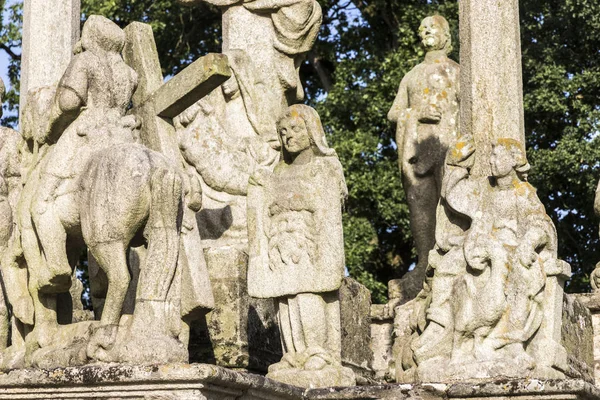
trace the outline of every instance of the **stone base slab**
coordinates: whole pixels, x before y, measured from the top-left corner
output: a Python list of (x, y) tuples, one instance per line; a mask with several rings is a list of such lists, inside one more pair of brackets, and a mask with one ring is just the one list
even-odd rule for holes
[(304, 399), (319, 400), (364, 400), (371, 399), (390, 400), (394, 399), (421, 400), (504, 400), (512, 399), (525, 400), (600, 400), (600, 389), (583, 380), (536, 380), (532, 379), (512, 380), (499, 378), (495, 380), (477, 383), (431, 384), (396, 384), (342, 388), (314, 389), (306, 391)]
[(303, 389), (279, 383), (254, 374), (237, 372), (213, 365), (199, 364), (182, 364), (139, 366), (109, 365), (104, 364), (48, 370), (32, 369), (15, 370), (5, 374), (0, 374), (0, 399), (22, 400), (29, 399), (113, 399), (160, 400), (272, 400), (278, 399), (287, 400), (302, 399)]
[(541, 380), (527, 379), (519, 380), (499, 379), (483, 382), (444, 384), (397, 384), (318, 389), (304, 389), (276, 382), (258, 375), (234, 371), (213, 365), (199, 364), (172, 364), (148, 366), (96, 365), (49, 370), (33, 369), (14, 370), (6, 374), (0, 374), (0, 399), (23, 400), (28, 399), (113, 399), (160, 400), (363, 400), (374, 399), (389, 400), (393, 399), (420, 400), (503, 400), (508, 399), (531, 400), (600, 400), (600, 389), (582, 380)]

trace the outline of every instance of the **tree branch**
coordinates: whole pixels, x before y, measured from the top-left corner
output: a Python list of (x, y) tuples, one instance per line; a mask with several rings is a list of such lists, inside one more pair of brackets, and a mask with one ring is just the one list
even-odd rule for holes
[(0, 49), (4, 50), (13, 60), (20, 60), (22, 55), (14, 53), (12, 49), (8, 46), (2, 43), (0, 43)]
[(324, 66), (320, 58), (316, 55), (314, 51), (310, 51), (307, 56), (308, 61), (315, 70), (322, 84), (323, 88), (325, 92), (329, 92), (333, 85), (333, 81), (331, 76), (331, 72)]

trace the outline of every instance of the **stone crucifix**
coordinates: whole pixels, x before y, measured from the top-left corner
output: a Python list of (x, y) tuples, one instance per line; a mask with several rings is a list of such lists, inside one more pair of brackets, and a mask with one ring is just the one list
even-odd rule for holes
[(566, 352), (561, 342), (562, 305), (564, 281), (570, 276), (570, 266), (557, 256), (558, 239), (555, 227), (526, 177), (530, 169), (525, 150), (518, 0), (460, 0), (461, 125), (457, 141), (447, 154), (441, 195), (436, 222), (436, 247), (429, 254), (429, 266), (434, 278), (424, 291), (430, 301), (425, 314), (427, 324), (411, 344), (414, 364), (403, 358), (401, 370), (397, 370), (397, 380), (402, 381), (418, 378), (423, 381), (437, 381), (499, 377), (562, 378), (568, 369)]

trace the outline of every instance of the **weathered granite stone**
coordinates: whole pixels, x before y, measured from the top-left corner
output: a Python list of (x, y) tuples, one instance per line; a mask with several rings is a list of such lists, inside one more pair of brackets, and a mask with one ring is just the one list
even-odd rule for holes
[(392, 352), (393, 342), (394, 344), (393, 333), (394, 329), (393, 320), (389, 319), (379, 319), (373, 318), (373, 313), (371, 313), (372, 318), (370, 334), (371, 336), (371, 349), (373, 356), (372, 368), (375, 374), (374, 377), (378, 380), (391, 380), (389, 373), (390, 365), (394, 360)]
[[(141, 363), (187, 361), (188, 324), (214, 306), (207, 270), (200, 249), (200, 240), (194, 216), (201, 206), (199, 182), (179, 152), (174, 127), (170, 124), (172, 145), (168, 147), (169, 131), (165, 127), (173, 113), (188, 107), (229, 77), (225, 57), (211, 56), (193, 63), (190, 69), (152, 92), (147, 84), (149, 72), (135, 36), (130, 34), (128, 54), (139, 74), (124, 62), (120, 54), (128, 38), (123, 30), (104, 17), (90, 16), (84, 25), (81, 41), (57, 88), (41, 88), (31, 92), (22, 116), (24, 147), (25, 185), (19, 200), (17, 216), (19, 237), (18, 243), (27, 263), (29, 281), (14, 288), (20, 289), (23, 300), (8, 293), (15, 317), (24, 327), (13, 327), (24, 339), (25, 344), (2, 355), (2, 367), (8, 369), (30, 365), (48, 368), (83, 364), (91, 360)], [(95, 310), (98, 321), (80, 321), (87, 316), (72, 300), (81, 293), (81, 288), (71, 284), (73, 267), (85, 245), (98, 268), (93, 276), (94, 298), (104, 298), (102, 308)], [(133, 288), (128, 289), (131, 279), (126, 253), (130, 246), (145, 247)], [(130, 114), (126, 116), (140, 75), (147, 93), (139, 91)], [(135, 308), (125, 315), (123, 306), (128, 290), (135, 300)], [(161, 143), (160, 153), (137, 143), (140, 137), (150, 144)], [(69, 304), (65, 312), (60, 300), (65, 294)], [(138, 134), (141, 121), (143, 135)], [(147, 140), (153, 134), (156, 141)]]
[(357, 375), (367, 379), (372, 378), (373, 374), (372, 366), (373, 358), (373, 351), (371, 347), (371, 319), (370, 315), (371, 303), (371, 293), (365, 286), (350, 278), (345, 277), (339, 290), (340, 313), (341, 319), (341, 350), (342, 364), (353, 369)]
[(480, 382), (448, 383), (437, 383), (382, 385), (343, 388), (309, 389), (304, 394), (304, 399), (324, 400), (379, 399), (384, 400), (407, 399), (417, 399), (440, 400), (452, 399), (505, 400), (518, 398), (532, 400), (550, 400), (554, 399), (567, 400), (587, 400), (598, 399), (600, 395), (600, 390), (589, 383), (582, 380), (548, 380), (520, 379), (512, 380), (504, 378)]
[(269, 366), (269, 378), (305, 387), (316, 386), (354, 385), (355, 379), (352, 370), (341, 365), (341, 341), (340, 308), (338, 294), (344, 271), (344, 251), (341, 218), (342, 204), (347, 192), (343, 172), (335, 151), (328, 147), (318, 114), (309, 106), (293, 105), (278, 123), (281, 145), (281, 161), (273, 172), (266, 168), (255, 172), (249, 181), (248, 218), (249, 244), (248, 291), (252, 297), (276, 299), (278, 320), (284, 353), (281, 362)]
[(56, 85), (65, 71), (71, 59), (76, 44), (79, 38), (81, 18), (80, 7), (81, 0), (54, 0), (51, 4), (34, 0), (25, 0), (23, 4), (23, 38), (20, 89), (20, 110), (24, 110), (29, 91), (43, 87)]
[[(412, 335), (412, 331), (409, 327), (410, 313), (406, 315), (405, 310), (411, 311), (410, 302), (405, 307), (397, 308), (403, 302), (402, 291), (402, 285), (400, 280), (393, 280), (388, 283), (388, 297), (390, 300), (385, 304), (372, 304), (370, 313), (371, 319), (371, 344), (373, 355), (373, 362), (372, 367), (375, 373), (375, 378), (379, 380), (394, 381), (395, 377), (395, 367), (396, 357), (394, 353), (405, 340), (397, 338), (403, 335), (405, 330), (408, 334), (408, 338)], [(395, 327), (394, 322), (397, 318), (399, 322), (398, 327)], [(408, 339), (407, 343), (411, 343)]]
[(103, 365), (63, 368), (52, 370), (30, 369), (13, 371), (8, 374), (0, 375), (0, 399), (22, 400), (31, 399), (82, 399), (189, 400), (363, 400), (371, 399), (392, 400), (400, 399), (457, 400), (469, 399), (490, 400), (506, 400), (516, 398), (530, 400), (596, 400), (600, 398), (600, 390), (583, 380), (518, 380), (500, 379), (492, 381), (447, 384), (437, 383), (414, 385), (404, 384), (325, 388), (321, 389), (313, 388), (304, 389), (284, 384), (256, 375), (228, 370), (217, 366), (201, 364), (184, 365), (180, 364), (142, 366), (114, 365)]
[(215, 308), (206, 315), (206, 322), (193, 325), (190, 343), (190, 361), (214, 362), (220, 366), (253, 371), (266, 372), (269, 365), (278, 361), (282, 356), (280, 336), (278, 327), (275, 323), (276, 319), (275, 305), (273, 299), (264, 299), (252, 298), (247, 295), (247, 255), (234, 247), (228, 248), (211, 248), (204, 250), (208, 266), (221, 266), (209, 269), (210, 278), (215, 300)]
[(417, 251), (418, 261), (414, 270), (408, 272), (401, 281), (401, 295), (404, 302), (414, 298), (422, 287), (428, 262), (429, 251), (433, 249), (435, 241), (436, 209), (440, 195), (444, 166), (444, 161), (448, 148), (456, 140), (458, 128), (459, 98), (460, 94), (458, 81), (460, 69), (458, 64), (447, 57), (452, 48), (449, 23), (441, 16), (432, 16), (424, 19), (419, 28), (419, 35), (423, 46), (426, 51), (425, 60), (414, 68), (403, 78), (393, 104), (388, 114), (388, 119), (397, 123), (396, 138), (399, 165), (402, 175), (402, 181), (410, 212), (410, 224)]
[(565, 294), (563, 302), (562, 327), (562, 344), (566, 350), (568, 358), (568, 376), (583, 379), (589, 382), (594, 382), (595, 344), (593, 311), (586, 306), (580, 295)]
[[(600, 383), (600, 296), (596, 293), (586, 293), (584, 294), (575, 294), (574, 297), (590, 311), (591, 315), (593, 331), (593, 338), (591, 342), (593, 346), (593, 362), (589, 363), (589, 358), (583, 358), (593, 370), (594, 379), (597, 385)], [(585, 318), (585, 314), (576, 312), (577, 308), (576, 303), (573, 308), (573, 313), (565, 315), (565, 319), (571, 320), (574, 325), (571, 329), (583, 328), (587, 328), (587, 318)], [(584, 329), (581, 344), (585, 349), (584, 355), (588, 355), (588, 347), (590, 342), (588, 329)], [(576, 346), (579, 341), (571, 339), (573, 346)], [(570, 349), (573, 353), (578, 354), (578, 352)]]
[(303, 400), (303, 389), (275, 382), (257, 375), (236, 372), (212, 365), (198, 364), (187, 365), (181, 364), (161, 365), (134, 366), (128, 365), (99, 365), (49, 370), (35, 369), (16, 370), (0, 376), (0, 399), (84, 399), (186, 400)]
[[(23, 275), (27, 271), (16, 262), (15, 247), (15, 241), (18, 236), (18, 231), (16, 210), (22, 187), (21, 172), (21, 159), (20, 148), (23, 143), (20, 133), (10, 128), (0, 127), (0, 267), (2, 274), (2, 284), (0, 290), (0, 351), (8, 347), (10, 327), (9, 308), (7, 286), (12, 299), (21, 292), (27, 292), (26, 279)], [(0, 78), (0, 116), (2, 116), (2, 105), (5, 94), (5, 87), (3, 82)]]
[[(446, 230), (437, 235), (438, 243), (430, 256), (430, 266), (436, 271), (423, 293), (429, 293), (431, 303), (426, 312), (426, 324), (422, 333), (411, 344), (417, 366), (418, 379), (422, 381), (442, 381), (448, 379), (486, 378), (495, 376), (560, 378), (567, 370), (567, 353), (561, 344), (562, 300), (562, 285), (571, 272), (568, 264), (557, 259), (557, 240), (554, 226), (532, 188), (525, 179), (529, 167), (522, 144), (512, 139), (502, 138), (495, 141), (490, 161), (492, 177), (477, 178), (471, 175), (476, 146), (469, 138), (459, 139), (448, 155), (440, 208), (450, 220), (461, 222), (453, 227), (445, 220), (438, 220), (438, 227), (445, 226)], [(451, 236), (461, 225), (467, 228), (460, 236)], [(559, 294), (561, 302), (557, 310), (556, 299)]]
[(413, 352), (411, 357), (402, 357), (402, 371), (396, 359), (396, 376), (413, 375), (413, 380), (428, 381), (505, 377), (563, 378), (569, 371), (566, 351), (561, 342), (562, 307), (564, 282), (570, 275), (570, 266), (557, 258), (557, 231), (527, 178), (529, 167), (526, 157), (524, 139), (518, 0), (501, 2), (466, 0), (460, 2), (461, 29), (461, 135), (447, 153), (441, 196), (437, 211), (435, 247), (429, 254), (428, 276), (421, 293), (414, 301), (410, 327), (413, 339), (408, 347)]

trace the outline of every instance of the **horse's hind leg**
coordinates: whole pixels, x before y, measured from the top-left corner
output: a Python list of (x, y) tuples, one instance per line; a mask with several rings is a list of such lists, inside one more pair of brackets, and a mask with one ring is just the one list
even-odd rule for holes
[(108, 289), (106, 299), (103, 310), (101, 320), (101, 325), (118, 325), (120, 319), (123, 303), (126, 295), (130, 280), (130, 276), (126, 258), (126, 249), (121, 241), (114, 241), (94, 245), (90, 250), (102, 270), (106, 273), (108, 280)]
[(102, 313), (100, 328), (94, 333), (88, 345), (87, 352), (89, 357), (103, 361), (109, 356), (106, 351), (115, 343), (119, 322), (124, 301), (130, 281), (130, 276), (126, 260), (126, 249), (124, 244), (119, 241), (112, 241), (98, 244), (90, 247), (89, 249), (99, 265), (106, 274), (108, 279), (108, 290)]
[(41, 270), (38, 282), (40, 286), (40, 290), (44, 292), (54, 293), (67, 291), (71, 283), (71, 267), (66, 252), (67, 234), (57, 213), (53, 203), (48, 200), (36, 199), (34, 203), (31, 215), (34, 222), (35, 229), (46, 259), (46, 268)]

